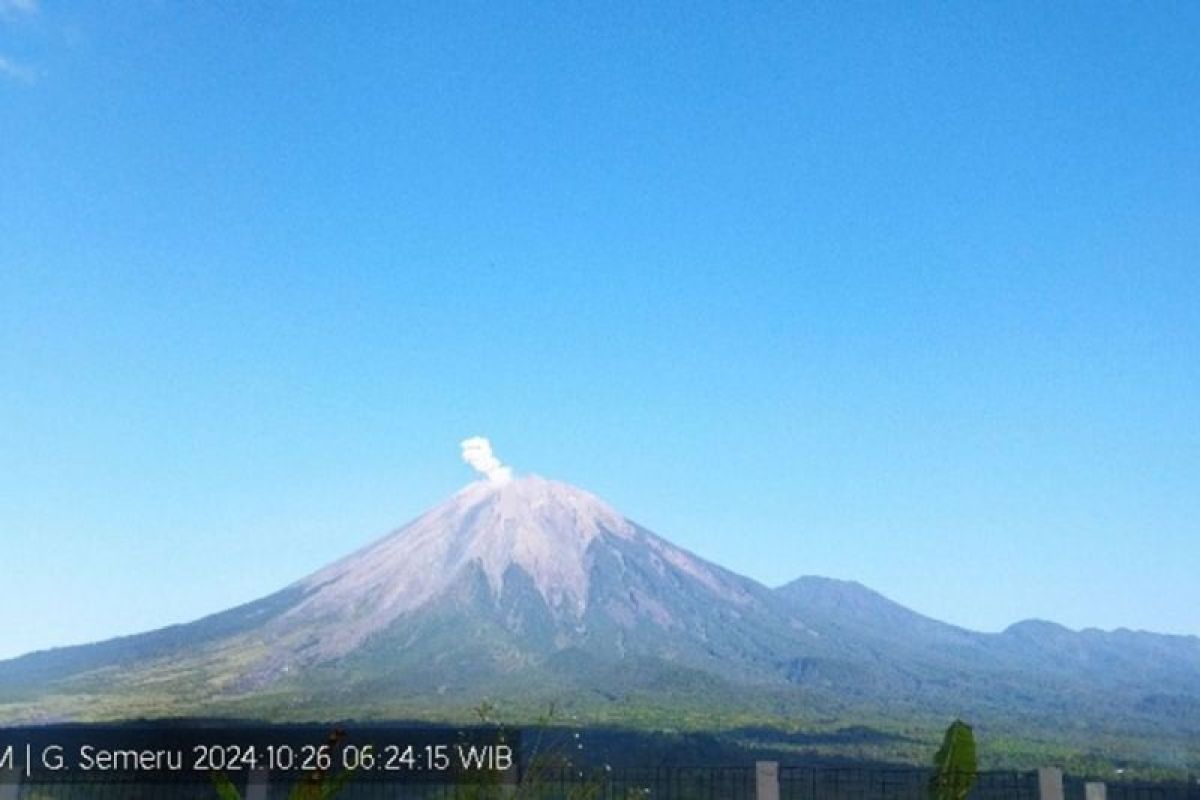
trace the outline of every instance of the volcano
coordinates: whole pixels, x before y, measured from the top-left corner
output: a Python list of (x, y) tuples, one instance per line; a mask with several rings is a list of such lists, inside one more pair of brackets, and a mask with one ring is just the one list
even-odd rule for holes
[(969, 631), (921, 616), (856, 583), (808, 576), (775, 590), (705, 560), (643, 528), (588, 491), (537, 476), (509, 477), (476, 481), (395, 532), (261, 600), (183, 625), (93, 644), (39, 652), (0, 663), (0, 721), (10, 723), (182, 716), (231, 716), (277, 720), (462, 719), (480, 702), (499, 702), (520, 716), (552, 702), (580, 720), (666, 724), (699, 717), (718, 725), (734, 720), (891, 720), (905, 724), (962, 715), (1000, 727), (1061, 726), (1064, 719), (1123, 734), (1200, 736), (1200, 639), (1129, 631), (1072, 631), (1047, 622), (1028, 621), (995, 635)]

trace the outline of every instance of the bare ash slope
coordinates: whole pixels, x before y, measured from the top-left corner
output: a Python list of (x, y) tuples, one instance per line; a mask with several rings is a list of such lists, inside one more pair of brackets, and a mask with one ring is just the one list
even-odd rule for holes
[(652, 707), (657, 719), (703, 717), (917, 721), (963, 714), (1019, 729), (1062, 722), (1137, 734), (1200, 736), (1200, 639), (1126, 632), (1071, 631), (1044, 623), (1023, 623), (999, 635), (969, 632), (916, 614), (857, 584), (807, 577), (776, 591), (710, 563), (644, 529), (587, 491), (539, 477), (505, 477), (477, 481), (397, 531), (262, 600), (184, 625), (92, 645), (47, 651), (0, 663), (0, 722), (212, 714), (300, 719), (459, 715), (484, 697), (530, 706), (553, 700), (568, 705), (586, 718), (637, 722)]
[[(0, 703), (8, 702), (9, 716), (49, 718), (156, 712), (197, 712), (253, 700), (257, 695), (311, 696), (307, 682), (337, 683), (339, 695), (367, 689), (400, 695), (436, 680), (478, 695), (512, 684), (566, 687), (591, 664), (599, 692), (611, 695), (612, 684), (648, 671), (641, 659), (661, 661), (665, 671), (700, 670), (724, 678), (775, 679), (770, 653), (804, 626), (786, 619), (774, 594), (764, 586), (713, 565), (634, 524), (592, 494), (566, 484), (531, 476), (511, 480), (474, 482), (407, 525), (335, 563), (262, 600), (188, 624), (95, 644), (36, 653), (0, 664)], [(609, 665), (621, 662), (637, 666), (615, 676)]]

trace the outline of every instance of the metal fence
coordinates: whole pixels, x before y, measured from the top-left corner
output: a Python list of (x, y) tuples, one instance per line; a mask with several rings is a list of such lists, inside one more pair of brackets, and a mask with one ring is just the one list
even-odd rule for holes
[[(932, 771), (919, 769), (829, 768), (791, 767), (785, 766), (779, 770), (780, 800), (890, 800), (926, 800), (930, 797)], [(944, 779), (944, 788), (970, 790), (969, 796), (974, 800), (1039, 800), (1037, 773), (1005, 772), (981, 772), (973, 775), (951, 775)]]
[[(366, 780), (348, 782), (334, 800), (608, 800), (755, 800), (763, 797), (780, 800), (929, 800), (931, 772), (926, 769), (907, 769), (802, 767), (783, 765), (771, 774), (778, 794), (763, 793), (755, 766), (539, 770), (536, 774), (526, 773), (519, 786), (458, 786), (403, 784)], [(0, 800), (218, 800), (214, 784), (192, 780), (166, 784), (131, 783), (114, 780), (94, 783), (71, 782), (0, 785)], [(969, 800), (1041, 800), (1037, 772), (979, 772), (970, 779)], [(1107, 784), (1107, 800), (1200, 800), (1200, 784), (1195, 779), (1173, 783), (1116, 782)], [(294, 796), (294, 782), (254, 783), (243, 776), (236, 785), (244, 800), (288, 800)], [(1085, 800), (1085, 783), (1069, 776), (1062, 783), (1062, 800)]]
[[(1107, 785), (1107, 800), (1200, 800), (1200, 780), (1194, 779), (1188, 782), (1166, 783), (1116, 782)], [(1074, 794), (1068, 792), (1068, 800)]]

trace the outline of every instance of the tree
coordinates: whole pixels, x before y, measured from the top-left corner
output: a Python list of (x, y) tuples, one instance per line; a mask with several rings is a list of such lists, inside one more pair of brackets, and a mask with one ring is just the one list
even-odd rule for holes
[(934, 758), (935, 773), (930, 782), (930, 796), (936, 800), (963, 800), (967, 797), (977, 778), (977, 764), (975, 740), (972, 728), (961, 720), (955, 720), (947, 729), (941, 746)]

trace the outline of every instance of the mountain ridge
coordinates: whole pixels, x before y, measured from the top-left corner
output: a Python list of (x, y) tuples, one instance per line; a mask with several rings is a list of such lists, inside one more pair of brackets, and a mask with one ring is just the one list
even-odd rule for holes
[(528, 706), (563, 700), (584, 719), (639, 719), (652, 707), (660, 719), (891, 719), (897, 724), (963, 714), (999, 727), (1062, 726), (1063, 715), (1101, 730), (1200, 736), (1200, 722), (1175, 714), (1200, 702), (1200, 638), (1124, 631), (1072, 631), (1052, 623), (1025, 621), (996, 634), (971, 631), (921, 615), (856, 582), (806, 575), (774, 589), (705, 560), (626, 518), (595, 495), (554, 480), (503, 475), (503, 480), (478, 480), (403, 526), (275, 593), (199, 620), (104, 642), (42, 651), (0, 662), (0, 724), (63, 719), (111, 719), (209, 714), (284, 719), (346, 716), (427, 717), (462, 714), (474, 703), (501, 696)]

